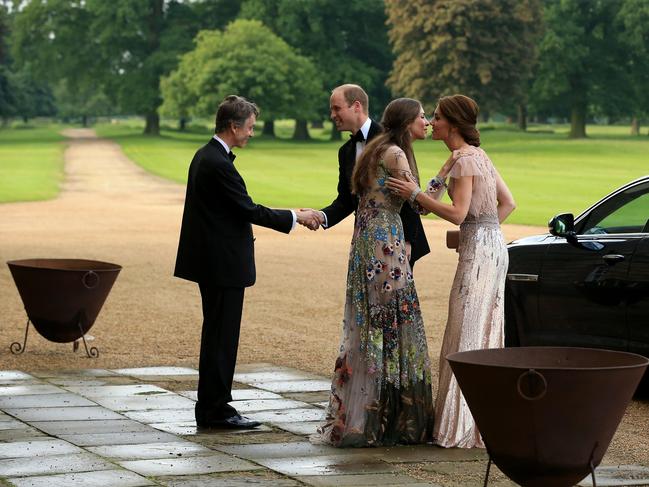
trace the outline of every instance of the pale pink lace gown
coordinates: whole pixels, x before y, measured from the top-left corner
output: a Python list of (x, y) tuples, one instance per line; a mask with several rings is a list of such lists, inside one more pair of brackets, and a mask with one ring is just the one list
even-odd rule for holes
[(440, 356), (439, 384), (435, 408), (433, 442), (444, 447), (484, 447), (480, 434), (446, 359), (447, 355), (459, 351), (489, 348), (501, 348), (504, 344), (504, 288), (508, 262), (508, 255), (498, 221), (496, 191), (496, 171), (490, 159), (482, 149), (473, 147), (463, 151), (450, 172), (449, 194), (452, 199), (453, 179), (462, 176), (473, 176), (473, 185), (471, 201), (467, 217), (460, 226), (459, 261), (449, 299), (449, 313)]

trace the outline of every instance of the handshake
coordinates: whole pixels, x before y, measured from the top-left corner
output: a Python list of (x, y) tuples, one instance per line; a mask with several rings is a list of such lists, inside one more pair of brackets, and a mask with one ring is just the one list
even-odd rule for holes
[(307, 209), (303, 208), (298, 210), (294, 210), (297, 216), (297, 222), (302, 225), (314, 231), (318, 229), (325, 221), (324, 214), (320, 211), (312, 209)]

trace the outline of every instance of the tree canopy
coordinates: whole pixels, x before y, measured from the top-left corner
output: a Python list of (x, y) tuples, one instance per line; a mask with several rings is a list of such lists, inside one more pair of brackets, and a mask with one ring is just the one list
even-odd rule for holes
[(441, 95), (462, 93), (475, 98), (484, 109), (493, 109), (515, 102), (525, 102), (526, 82), (531, 75), (535, 60), (535, 43), (539, 34), (541, 7), (539, 0), (434, 0), (427, 2), (412, 0), (386, 0), (390, 40), (396, 57), (391, 74), (387, 81), (394, 94), (412, 96), (433, 107)]
[(228, 25), (224, 31), (212, 30), (201, 31), (196, 37), (195, 48), (182, 56), (178, 68), (162, 81), (162, 91), (164, 98), (163, 113), (175, 116), (212, 116), (221, 100), (227, 95), (236, 94), (243, 96), (257, 103), (262, 111), (261, 117), (266, 119), (316, 117), (325, 94), (322, 90), (320, 76), (313, 64), (257, 20), (238, 20)]

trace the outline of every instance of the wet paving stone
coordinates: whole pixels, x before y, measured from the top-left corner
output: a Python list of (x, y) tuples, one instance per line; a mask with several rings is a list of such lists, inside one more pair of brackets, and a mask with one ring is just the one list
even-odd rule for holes
[[(595, 471), (597, 487), (638, 486), (649, 486), (649, 467), (636, 465), (620, 465), (618, 466), (599, 466)], [(576, 485), (580, 487), (590, 487), (593, 485), (591, 476), (590, 475)]]
[(122, 467), (145, 476), (170, 476), (204, 474), (216, 472), (237, 471), (243, 471), (260, 469), (261, 467), (247, 461), (222, 454), (213, 454), (208, 456), (168, 459), (139, 460), (119, 462)]
[(88, 379), (84, 380), (77, 377), (64, 377), (60, 378), (52, 378), (48, 379), (48, 382), (65, 388), (70, 387), (89, 387), (106, 385), (109, 383), (105, 380), (101, 379)]
[(140, 422), (148, 424), (171, 423), (194, 422), (195, 420), (194, 406), (192, 404), (191, 408), (181, 409), (167, 409), (147, 411), (127, 411), (122, 414), (127, 417)]
[[(267, 391), (256, 389), (232, 389), (232, 395), (233, 401), (242, 401), (264, 399), (284, 399), (281, 395)], [(191, 391), (184, 391), (176, 392), (180, 395), (196, 401), (197, 399), (197, 391), (193, 390)]]
[(267, 382), (288, 381), (299, 381), (313, 379), (317, 377), (312, 374), (310, 374), (296, 370), (269, 370), (269, 371), (246, 373), (234, 373), (234, 381), (246, 384), (254, 384), (257, 388), (259, 383)]
[(266, 411), (246, 414), (246, 416), (252, 419), (262, 422), (269, 422), (276, 423), (291, 422), (322, 421), (325, 417), (325, 413), (322, 409), (316, 408), (300, 408), (296, 409), (292, 409), (275, 411)]
[(356, 487), (392, 486), (393, 487), (401, 486), (414, 487), (443, 487), (438, 484), (424, 482), (409, 476), (401, 474), (393, 474), (389, 473), (383, 474), (368, 473), (370, 474), (350, 475), (301, 476), (296, 478), (305, 484), (316, 487), (332, 487), (336, 486), (345, 487), (351, 486)]
[(468, 449), (462, 448), (443, 448), (432, 445), (419, 445), (415, 446), (404, 446), (388, 447), (376, 449), (376, 456), (383, 461), (391, 463), (437, 462), (463, 462), (484, 461), (485, 469), (488, 458), (485, 450), (477, 448)]
[(124, 418), (117, 420), (101, 420), (79, 421), (63, 421), (33, 422), (31, 425), (48, 434), (56, 436), (61, 435), (91, 434), (114, 433), (141, 432), (151, 432), (153, 428), (138, 422)]
[(367, 449), (342, 449), (324, 445), (316, 445), (305, 441), (295, 442), (273, 443), (250, 445), (236, 445), (218, 446), (214, 448), (220, 451), (237, 456), (238, 457), (250, 460), (254, 460), (262, 458), (268, 459), (275, 458), (289, 458), (314, 456), (357, 455), (367, 456)]
[(18, 409), (5, 409), (7, 413), (23, 421), (30, 422), (46, 421), (103, 420), (124, 419), (124, 417), (115, 412), (98, 406), (92, 407), (54, 407), (50, 408), (46, 407), (22, 408)]
[(234, 401), (229, 404), (241, 413), (271, 410), (291, 409), (302, 408), (308, 408), (310, 405), (304, 402), (284, 399), (262, 399), (260, 400)]
[(60, 438), (82, 447), (89, 446), (116, 445), (162, 442), (170, 442), (175, 441), (177, 437), (167, 433), (153, 429), (149, 431), (137, 432), (111, 433), (93, 434), (60, 435)]
[(34, 376), (42, 378), (73, 377), (104, 377), (115, 376), (116, 374), (110, 370), (104, 369), (65, 369), (56, 371), (50, 370), (37, 371), (33, 373)]
[(103, 457), (118, 460), (164, 459), (179, 457), (197, 456), (214, 454), (214, 451), (201, 445), (188, 441), (177, 439), (176, 441), (165, 443), (152, 443), (125, 445), (109, 445), (93, 447), (88, 447), (88, 450)]
[(88, 486), (97, 487), (139, 487), (155, 485), (153, 482), (137, 474), (126, 470), (104, 470), (95, 472), (83, 472), (66, 474), (48, 475), (44, 475), (36, 477), (30, 477), (14, 478), (10, 479), (11, 483), (16, 487), (84, 487)]
[(362, 455), (354, 455), (350, 456), (340, 455), (328, 456), (303, 457), (274, 459), (257, 459), (254, 461), (284, 475), (295, 476), (328, 475), (348, 475), (386, 473), (395, 473), (395, 466), (384, 462), (379, 462), (370, 456)]
[(83, 450), (67, 442), (61, 440), (52, 439), (44, 441), (19, 441), (8, 443), (0, 443), (0, 459), (47, 456), (50, 455), (58, 455), (83, 453)]
[(254, 471), (250, 472), (231, 474), (217, 474), (197, 476), (173, 477), (158, 477), (156, 480), (168, 487), (248, 487), (252, 486), (263, 487), (301, 487), (303, 484), (295, 480), (280, 476), (271, 472), (267, 472)]
[(247, 430), (243, 429), (222, 429), (198, 428), (193, 420), (189, 422), (175, 423), (167, 423), (151, 424), (150, 426), (163, 431), (182, 436), (209, 435), (213, 435), (226, 433), (229, 434), (237, 434), (239, 435), (252, 432), (258, 432), (273, 431), (269, 426), (263, 424), (256, 428)]
[(0, 386), (0, 396), (32, 395), (37, 394), (56, 394), (66, 392), (61, 389), (52, 385), (46, 384), (33, 384), (31, 385), (18, 385)]
[(122, 375), (127, 375), (141, 379), (148, 380), (152, 377), (177, 376), (197, 376), (199, 372), (195, 369), (184, 367), (143, 367), (141, 368), (112, 369), (112, 372)]
[(34, 428), (28, 426), (21, 423), (22, 427), (14, 429), (6, 429), (4, 430), (0, 429), (0, 443), (20, 441), (36, 441), (40, 439), (48, 439), (47, 435)]
[(128, 385), (115, 385), (93, 386), (74, 386), (66, 388), (71, 392), (90, 398), (95, 398), (121, 396), (133, 396), (174, 394), (155, 385), (145, 384), (130, 384)]
[(303, 442), (304, 438), (280, 430), (262, 431), (258, 429), (252, 430), (246, 430), (250, 432), (246, 434), (228, 433), (215, 433), (201, 434), (191, 437), (191, 441), (195, 442), (215, 450), (224, 445), (248, 445), (287, 442), (295, 441), (298, 442)]
[(328, 402), (330, 393), (330, 389), (325, 391), (305, 392), (294, 392), (284, 393), (283, 396), (291, 399), (311, 403), (324, 402)]
[(278, 381), (268, 381), (255, 383), (256, 387), (273, 392), (279, 393), (300, 392), (331, 391), (331, 381), (319, 379), (314, 379), (312, 380)]
[(170, 409), (194, 409), (195, 402), (179, 395), (171, 394), (163, 394), (161, 395), (120, 396), (114, 397), (95, 397), (94, 401), (102, 406), (115, 411), (130, 411), (147, 410)]
[(40, 457), (24, 458), (4, 459), (0, 460), (0, 476), (8, 477), (23, 476), (31, 476), (45, 474), (65, 473), (115, 469), (113, 465), (94, 455), (87, 453), (81, 453), (82, 454), (48, 456), (46, 462)]
[(3, 419), (0, 423), (0, 431), (6, 430), (21, 429), (28, 427), (22, 422), (9, 416), (6, 417), (9, 419)]
[(40, 394), (28, 395), (6, 396), (0, 396), (0, 408), (4, 409), (21, 408), (48, 407), (79, 406), (95, 406), (98, 404), (74, 394), (66, 393), (62, 390), (58, 391), (62, 393), (52, 394)]
[(315, 434), (317, 431), (317, 429), (322, 423), (321, 419), (317, 421), (289, 422), (275, 422), (271, 423), (273, 426), (298, 435), (302, 435), (302, 436)]
[(0, 381), (14, 381), (33, 380), (34, 378), (33, 376), (27, 373), (21, 371), (11, 370), (0, 371)]

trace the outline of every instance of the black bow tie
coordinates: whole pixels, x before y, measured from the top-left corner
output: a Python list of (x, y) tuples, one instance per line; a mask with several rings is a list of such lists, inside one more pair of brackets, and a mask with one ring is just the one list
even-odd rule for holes
[(365, 142), (365, 138), (363, 135), (362, 130), (358, 130), (355, 134), (350, 134), (350, 140), (355, 143), (357, 142), (361, 142), (361, 143)]
[(234, 161), (236, 157), (236, 155), (232, 152), (230, 151), (228, 154), (229, 159), (232, 161)]

